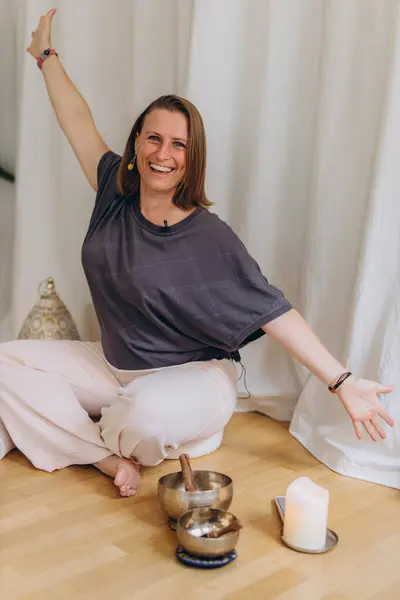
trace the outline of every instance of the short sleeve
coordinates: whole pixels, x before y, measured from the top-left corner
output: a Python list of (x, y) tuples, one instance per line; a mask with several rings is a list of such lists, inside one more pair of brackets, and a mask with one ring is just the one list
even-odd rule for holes
[(276, 319), (293, 308), (282, 291), (272, 284), (262, 272), (257, 262), (250, 254), (242, 242), (225, 223), (224, 245), (231, 258), (232, 279), (232, 288), (230, 292), (232, 298), (230, 302), (235, 318), (231, 319), (228, 311), (226, 318), (226, 328), (232, 334), (228, 341), (229, 348), (235, 349), (243, 347), (252, 341), (264, 335), (262, 326)]
[(245, 308), (238, 327), (234, 327), (230, 341), (230, 347), (240, 348), (265, 334), (262, 326), (276, 319), (292, 309), (292, 305), (287, 299), (282, 291), (272, 284), (262, 273), (256, 261), (244, 250), (238, 257), (237, 267), (248, 274), (236, 282), (234, 293), (239, 304)]
[(117, 182), (117, 176), (121, 158), (119, 155), (111, 151), (107, 151), (100, 159), (97, 168), (97, 185), (98, 189), (96, 195), (94, 208), (91, 217), (89, 228), (91, 233), (97, 225), (112, 209), (118, 195), (116, 186)]
[(292, 306), (283, 293), (264, 276), (258, 264), (232, 229), (215, 215), (208, 219), (207, 228), (203, 229), (201, 237), (205, 242), (197, 246), (197, 255), (192, 258), (192, 269), (197, 280), (201, 279), (201, 285), (182, 288), (176, 291), (182, 311), (187, 312), (193, 326), (196, 325), (196, 331), (191, 331), (194, 337), (203, 339), (208, 345), (233, 352), (265, 334), (261, 327), (291, 310)]
[(105, 191), (110, 187), (116, 191), (116, 179), (119, 166), (122, 158), (117, 154), (111, 151), (107, 151), (100, 159), (97, 169), (97, 179), (98, 189), (96, 197), (96, 202), (103, 196)]

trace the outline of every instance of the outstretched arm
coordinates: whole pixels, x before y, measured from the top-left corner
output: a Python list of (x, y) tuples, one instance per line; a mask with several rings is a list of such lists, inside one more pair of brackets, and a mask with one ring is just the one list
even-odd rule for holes
[[(293, 309), (263, 326), (263, 330), (282, 345), (288, 353), (306, 367), (324, 383), (328, 385), (333, 384), (347, 369), (336, 360), (323, 345), (300, 314)], [(379, 402), (378, 394), (387, 394), (393, 390), (393, 386), (385, 386), (373, 381), (364, 380), (351, 376), (337, 389), (336, 394), (342, 402), (352, 420), (357, 437), (361, 440), (363, 427), (374, 441), (386, 437), (379, 417), (392, 427), (394, 422)]]
[[(50, 100), (59, 123), (71, 146), (92, 188), (97, 192), (97, 167), (100, 159), (105, 152), (109, 150), (96, 128), (88, 105), (63, 68), (58, 57), (54, 54), (46, 58), (42, 66), (42, 70)], [(27, 51), (37, 60), (41, 53), (51, 46), (51, 28), (52, 20), (56, 11), (52, 9), (45, 15), (41, 17), (37, 28), (32, 34), (32, 41)]]

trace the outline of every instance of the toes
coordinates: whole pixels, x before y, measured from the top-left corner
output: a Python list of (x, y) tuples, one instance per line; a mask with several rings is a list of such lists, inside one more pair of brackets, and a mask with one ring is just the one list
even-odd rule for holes
[(120, 488), (120, 495), (124, 497), (129, 497), (134, 495), (137, 493), (140, 483), (140, 477), (138, 474), (136, 469), (130, 464), (124, 464), (119, 467), (114, 479), (114, 484)]
[(125, 485), (120, 488), (120, 492), (121, 496), (126, 497), (130, 497), (136, 494), (138, 490), (134, 490), (131, 486), (127, 485)]
[(115, 485), (119, 487), (126, 485), (127, 480), (129, 475), (125, 469), (121, 468), (120, 468), (117, 473), (114, 480)]
[(134, 495), (137, 491), (130, 483), (126, 483), (119, 486), (120, 490), (120, 494), (125, 497)]

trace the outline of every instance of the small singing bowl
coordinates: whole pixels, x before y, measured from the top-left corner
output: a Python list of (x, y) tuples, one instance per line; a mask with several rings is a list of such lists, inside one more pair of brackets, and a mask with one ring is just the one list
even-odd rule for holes
[(186, 492), (183, 481), (181, 472), (171, 473), (160, 478), (158, 484), (158, 496), (161, 506), (168, 516), (177, 521), (181, 515), (192, 509), (196, 508), (209, 507), (227, 510), (232, 502), (233, 492), (233, 483), (231, 478), (224, 474), (216, 472), (203, 470), (193, 471), (194, 481), (197, 490), (193, 492)]
[(230, 552), (236, 547), (239, 537), (239, 530), (225, 534), (218, 538), (208, 538), (203, 536), (213, 531), (217, 531), (231, 524), (236, 518), (233, 514), (223, 510), (208, 508), (197, 508), (184, 513), (178, 520), (176, 533), (180, 543), (188, 553), (199, 556), (208, 557), (222, 556)]

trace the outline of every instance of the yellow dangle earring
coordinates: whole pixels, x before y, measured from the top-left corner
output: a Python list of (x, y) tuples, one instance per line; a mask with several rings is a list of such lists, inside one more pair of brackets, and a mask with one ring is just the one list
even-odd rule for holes
[(134, 155), (133, 159), (129, 162), (127, 167), (129, 171), (132, 171), (134, 168), (136, 160), (136, 155)]

